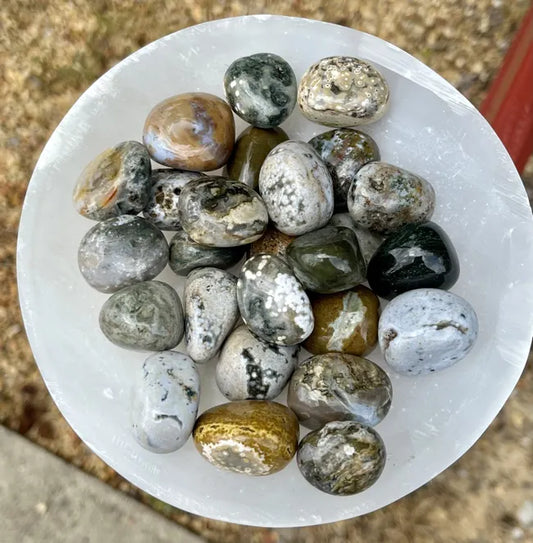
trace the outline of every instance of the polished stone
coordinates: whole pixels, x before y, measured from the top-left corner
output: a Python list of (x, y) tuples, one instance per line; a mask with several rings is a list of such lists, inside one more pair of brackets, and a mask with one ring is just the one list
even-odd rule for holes
[(269, 225), (261, 238), (251, 244), (249, 250), (251, 256), (259, 254), (272, 254), (284, 258), (287, 246), (295, 239), (294, 236), (289, 236), (281, 232), (275, 228)]

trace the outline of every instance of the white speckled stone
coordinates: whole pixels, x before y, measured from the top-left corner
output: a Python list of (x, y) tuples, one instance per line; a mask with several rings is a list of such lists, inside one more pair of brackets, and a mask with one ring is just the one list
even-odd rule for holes
[(478, 321), (475, 311), (467, 301), (453, 293), (437, 289), (426, 288), (409, 291), (398, 296), (391, 301), (384, 310), (380, 318), (378, 331), (379, 343), (386, 361), (390, 367), (399, 373), (411, 376), (425, 374), (442, 370), (454, 364), (465, 357), (472, 347), (478, 335)]
[(187, 278), (184, 291), (185, 333), (188, 354), (198, 363), (206, 362), (216, 355), (225, 339), (237, 321), (239, 314), (236, 296), (236, 277), (226, 271), (215, 268), (199, 268), (191, 272)]
[(166, 351), (149, 356), (137, 373), (132, 398), (131, 421), (134, 436), (140, 445), (155, 453), (167, 453), (175, 451), (184, 445), (192, 431), (198, 410), (200, 389), (200, 378), (194, 362), (187, 355), (172, 351)]
[(333, 213), (334, 205), (333, 184), (328, 170), (314, 149), (308, 143), (296, 141), (286, 141), (275, 147), (268, 155), (261, 168), (259, 178), (259, 191), (267, 207), (270, 218), (272, 222), (278, 230), (288, 235), (300, 235), (317, 229), (327, 224)]
[(223, 346), (216, 369), (216, 382), (223, 395), (231, 401), (253, 399), (271, 400), (275, 398), (281, 393), (292, 373), (297, 362), (298, 346), (282, 346), (269, 344), (257, 337), (245, 326), (241, 326), (232, 332)]

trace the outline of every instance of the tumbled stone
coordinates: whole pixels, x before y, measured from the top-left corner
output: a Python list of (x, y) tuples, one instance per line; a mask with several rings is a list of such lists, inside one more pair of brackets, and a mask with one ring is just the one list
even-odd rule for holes
[(263, 236), (251, 244), (249, 251), (251, 256), (259, 254), (270, 254), (284, 258), (287, 246), (295, 239), (294, 236), (289, 236), (283, 233), (271, 226), (268, 226)]

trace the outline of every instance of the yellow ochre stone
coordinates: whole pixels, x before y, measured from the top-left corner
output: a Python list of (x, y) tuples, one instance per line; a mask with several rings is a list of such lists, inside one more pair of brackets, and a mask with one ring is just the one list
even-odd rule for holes
[(283, 233), (271, 226), (268, 226), (264, 234), (261, 238), (250, 245), (250, 254), (251, 256), (259, 254), (272, 254), (278, 256), (284, 257), (287, 246), (293, 241), (294, 237)]

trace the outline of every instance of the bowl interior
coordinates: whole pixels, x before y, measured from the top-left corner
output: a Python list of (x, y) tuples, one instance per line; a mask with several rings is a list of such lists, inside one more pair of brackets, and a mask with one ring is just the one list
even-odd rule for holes
[[(252, 16), (205, 23), (167, 36), (133, 54), (100, 78), (74, 105), (50, 139), (37, 164), (27, 193), (19, 234), (18, 272), (21, 306), (34, 355), (53, 398), (75, 431), (100, 457), (131, 482), (164, 501), (196, 514), (239, 523), (268, 526), (294, 526), (330, 522), (364, 514), (388, 504), (430, 480), (463, 454), (482, 433), (506, 401), (524, 366), (531, 339), (532, 273), (532, 213), (518, 175), (500, 141), (474, 107), (438, 75), (406, 53), (377, 38), (344, 27), (307, 20), (273, 16)], [(438, 202), (433, 220), (446, 230), (458, 251), (462, 275), (452, 291), (468, 299), (479, 315), (480, 336), (470, 356), (442, 373), (415, 378), (391, 375), (394, 388), (393, 408), (378, 428), (389, 453), (384, 475), (367, 492), (351, 497), (332, 497), (312, 488), (299, 473), (294, 459), (283, 472), (259, 479), (219, 471), (200, 457), (190, 439), (183, 449), (168, 455), (155, 455), (138, 446), (129, 432), (129, 395), (134, 371), (147, 354), (125, 351), (109, 343), (98, 329), (98, 312), (106, 297), (87, 286), (77, 268), (77, 245), (93, 223), (76, 214), (71, 201), (72, 188), (83, 166), (100, 151), (123, 140), (141, 140), (143, 123), (152, 106), (168, 96), (189, 91), (206, 91), (223, 97), (223, 74), (230, 63), (238, 57), (258, 52), (273, 52), (288, 60), (299, 79), (310, 64), (325, 56), (341, 54), (369, 59), (383, 72), (391, 87), (391, 108), (382, 120), (363, 129), (377, 140), (383, 160), (411, 170), (429, 180), (435, 188)], [(296, 110), (283, 126), (292, 139), (307, 140), (328, 128), (310, 123)], [(202, 410), (224, 401), (214, 382), (214, 364), (202, 367)], [(183, 281), (167, 269), (159, 277), (182, 293)], [(383, 365), (378, 348), (367, 357)], [(237, 133), (245, 126), (237, 119)]]

